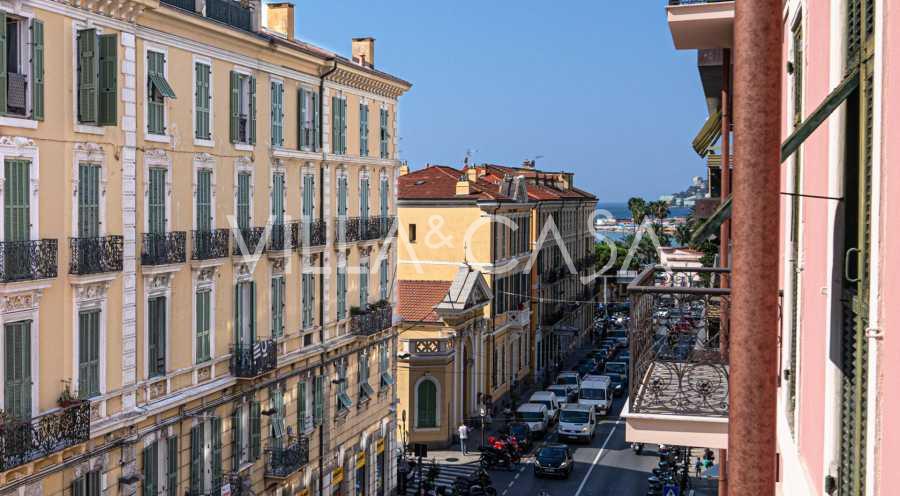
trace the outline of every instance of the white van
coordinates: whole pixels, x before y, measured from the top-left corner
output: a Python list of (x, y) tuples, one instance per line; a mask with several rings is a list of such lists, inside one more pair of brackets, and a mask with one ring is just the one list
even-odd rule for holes
[(560, 439), (568, 439), (579, 440), (589, 443), (594, 437), (597, 422), (595, 412), (593, 406), (578, 404), (567, 404), (561, 410), (559, 423), (557, 434)]
[(551, 423), (555, 422), (559, 413), (560, 404), (554, 392), (550, 391), (539, 391), (532, 394), (527, 403), (537, 403), (545, 405), (548, 411), (549, 422)]
[(533, 436), (538, 437), (546, 434), (549, 422), (549, 417), (547, 407), (539, 403), (525, 403), (516, 409), (516, 415), (517, 419), (527, 424)]
[(580, 384), (579, 373), (572, 371), (566, 371), (560, 373), (557, 377), (556, 383), (562, 385), (572, 386), (577, 394)]
[(558, 403), (562, 406), (569, 402), (577, 403), (577, 396), (574, 392), (574, 388), (571, 386), (554, 384), (547, 387), (546, 390), (554, 393)]
[(600, 415), (606, 415), (610, 409), (612, 402), (611, 379), (606, 376), (600, 376), (581, 383), (578, 404), (592, 406)]

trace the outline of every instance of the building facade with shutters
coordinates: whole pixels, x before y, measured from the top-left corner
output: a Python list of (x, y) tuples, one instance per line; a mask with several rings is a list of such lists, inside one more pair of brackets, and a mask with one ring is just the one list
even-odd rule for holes
[(354, 39), (349, 59), (295, 39), (293, 5), (223, 0), (139, 0), (108, 4), (28, 0), (0, 6), (0, 149), (3, 209), (0, 248), (0, 494), (235, 494), (250, 489), (257, 494), (389, 494), (393, 486), (395, 339), (393, 320), (396, 251), (392, 232), (399, 162), (396, 158), (397, 101), (411, 84), (374, 68), (374, 39)]

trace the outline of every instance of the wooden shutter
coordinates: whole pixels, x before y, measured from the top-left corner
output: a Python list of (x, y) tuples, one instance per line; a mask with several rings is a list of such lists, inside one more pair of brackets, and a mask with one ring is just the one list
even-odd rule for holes
[(272, 214), (274, 217), (274, 223), (277, 225), (282, 225), (284, 220), (284, 174), (273, 174), (272, 209)]
[(149, 170), (149, 180), (148, 221), (148, 229), (150, 233), (161, 234), (166, 231), (166, 176), (167, 172), (165, 168), (151, 167)]
[(229, 132), (230, 140), (233, 144), (239, 142), (240, 118), (240, 75), (234, 71), (230, 71), (230, 121)]
[(321, 425), (324, 417), (324, 376), (319, 375), (315, 377), (314, 392), (314, 423), (317, 425)]
[(167, 496), (178, 496), (178, 470), (179, 466), (178, 453), (178, 438), (173, 436), (167, 439), (167, 455), (166, 459), (167, 463), (166, 472), (167, 479), (166, 492)]
[(157, 448), (158, 444), (155, 442), (143, 448), (143, 473), (142, 496), (158, 496), (157, 488), (158, 468), (158, 452)]
[(243, 311), (242, 307), (243, 303), (243, 283), (238, 283), (235, 285), (234, 296), (234, 322), (233, 326), (234, 334), (234, 342), (236, 345), (243, 344)]
[(31, 321), (8, 323), (4, 326), (5, 336), (4, 346), (5, 354), (4, 379), (4, 391), (5, 411), (14, 417), (28, 420), (31, 416), (31, 389), (32, 385), (31, 370), (31, 338), (30, 333)]
[(93, 238), (99, 236), (100, 219), (99, 214), (100, 209), (99, 186), (100, 166), (96, 164), (82, 163), (79, 167), (78, 198), (78, 234), (79, 238)]
[(364, 219), (368, 219), (369, 213), (369, 180), (366, 176), (360, 180), (360, 216)]
[(99, 385), (99, 375), (100, 359), (99, 355), (100, 325), (100, 309), (79, 312), (79, 370), (78, 393), (80, 398), (90, 398), (100, 394)]
[[(0, 68), (7, 68), (7, 45), (6, 12), (0, 12)], [(0, 70), (0, 114), (4, 114), (8, 111), (7, 88), (7, 70)]]
[(302, 87), (297, 90), (298, 97), (297, 116), (297, 145), (298, 149), (304, 149), (308, 146), (306, 134), (307, 112), (308, 111), (306, 99), (306, 90)]
[(36, 120), (44, 120), (44, 26), (41, 20), (36, 19), (32, 19), (31, 24), (32, 35), (31, 54), (32, 86), (32, 118)]
[(271, 281), (271, 297), (272, 333), (272, 337), (279, 337), (283, 335), (284, 327), (284, 277), (274, 277)]
[(320, 111), (319, 104), (319, 93), (314, 91), (311, 94), (312, 117), (313, 133), (313, 151), (319, 151), (321, 144), (321, 128), (319, 120)]
[(306, 380), (302, 380), (298, 383), (297, 404), (297, 430), (298, 436), (305, 432), (307, 412), (307, 384)]
[(212, 171), (208, 169), (200, 169), (197, 174), (197, 192), (196, 221), (197, 229), (201, 231), (210, 231), (212, 227), (211, 181)]
[(280, 147), (283, 143), (283, 84), (279, 82), (271, 82), (270, 86), (271, 92), (271, 133), (272, 145)]
[(237, 406), (232, 414), (231, 428), (232, 434), (232, 467), (234, 472), (238, 472), (241, 466), (244, 447), (243, 448), (242, 427), (242, 410), (241, 406)]
[(380, 215), (384, 218), (388, 217), (389, 213), (389, 185), (387, 177), (382, 177), (380, 181)]
[(347, 176), (339, 176), (338, 181), (338, 215), (344, 218), (347, 214)]
[(98, 118), (98, 125), (116, 125), (117, 121), (117, 38), (115, 34), (99, 35), (99, 85)]
[(256, 285), (255, 281), (248, 282), (250, 295), (249, 296), (249, 320), (250, 342), (252, 343), (256, 341), (256, 305), (255, 307), (256, 301), (255, 297), (256, 295)]
[(149, 365), (150, 378), (165, 374), (166, 363), (165, 349), (166, 351), (166, 301), (165, 297), (157, 297), (149, 300), (148, 304), (149, 310), (148, 318), (149, 330)]
[(251, 460), (258, 460), (261, 455), (261, 430), (260, 407), (260, 403), (257, 401), (250, 401), (250, 436)]
[(367, 306), (368, 300), (368, 280), (369, 270), (368, 263), (364, 263), (366, 264), (361, 264), (359, 277), (360, 275), (359, 302), (359, 306), (362, 310)]
[(252, 145), (256, 143), (256, 88), (256, 80), (255, 76), (249, 76), (249, 135), (248, 142)]
[(5, 160), (4, 222), (5, 242), (30, 240), (30, 162), (25, 160)]
[(195, 123), (195, 138), (206, 140), (210, 139), (210, 107), (211, 103), (210, 80), (210, 66), (198, 62), (195, 66), (195, 106), (196, 110)]
[(209, 360), (211, 344), (210, 342), (211, 308), (211, 291), (207, 289), (196, 292), (196, 361), (199, 363)]
[(381, 267), (379, 272), (380, 280), (380, 300), (387, 300), (388, 282), (388, 263), (386, 259), (381, 261)]
[(210, 418), (211, 442), (211, 490), (217, 493), (222, 484), (222, 432), (221, 419), (217, 417)]
[(250, 228), (250, 173), (238, 173), (237, 219), (238, 227), (242, 229)]
[(97, 124), (97, 100), (98, 74), (97, 37), (95, 29), (79, 30), (77, 35), (78, 57), (78, 119), (80, 123)]
[(368, 156), (368, 112), (369, 108), (367, 104), (360, 103), (360, 125), (359, 129), (360, 133), (360, 156)]
[(346, 294), (346, 274), (343, 269), (339, 268), (337, 270), (337, 316), (338, 320), (342, 320), (344, 317), (346, 300), (345, 302)]
[(200, 495), (205, 492), (204, 481), (205, 483), (204, 470), (204, 424), (201, 422), (191, 428), (190, 435), (190, 490), (192, 495)]

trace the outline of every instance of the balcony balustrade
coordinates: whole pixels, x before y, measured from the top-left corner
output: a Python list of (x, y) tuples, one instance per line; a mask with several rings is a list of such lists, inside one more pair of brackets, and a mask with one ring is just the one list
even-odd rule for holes
[(56, 239), (40, 239), (42, 240), (19, 241), (12, 241), (0, 242), (0, 282), (4, 283), (40, 279), (53, 278), (57, 277), (57, 258), (58, 246)]
[(162, 3), (192, 12), (196, 12), (196, 0), (161, 0), (161, 4)]
[(266, 455), (265, 478), (286, 479), (308, 464), (309, 460), (309, 440), (305, 436), (285, 446), (270, 446), (266, 451)]
[(385, 306), (371, 307), (361, 313), (351, 315), (350, 325), (352, 334), (363, 336), (369, 336), (391, 327), (393, 315), (391, 305), (383, 305)]
[(229, 0), (206, 0), (206, 17), (226, 24), (233, 27), (247, 31), (252, 31), (251, 10), (241, 2)]
[(146, 265), (151, 266), (184, 263), (186, 259), (186, 233), (182, 231), (177, 232), (157, 233), (143, 233), (141, 260), (142, 265)]
[(271, 371), (275, 369), (277, 365), (277, 347), (274, 339), (262, 339), (250, 344), (236, 344), (231, 346), (231, 354), (230, 369), (232, 376), (240, 378), (254, 378)]
[(0, 413), (0, 473), (88, 441), (90, 437), (90, 403), (86, 401), (78, 401), (71, 406), (28, 420), (19, 419)]
[(326, 230), (327, 226), (325, 221), (315, 220), (310, 221), (301, 221), (291, 226), (294, 233), (294, 246), (299, 249), (315, 247), (320, 246), (324, 246), (326, 242)]
[(86, 275), (121, 271), (123, 266), (123, 237), (114, 235), (102, 237), (78, 238), (70, 238), (70, 266), (69, 273), (73, 275)]
[(293, 222), (288, 224), (275, 224), (271, 226), (268, 244), (266, 250), (269, 252), (281, 252), (287, 250), (291, 250), (297, 247), (299, 223)]
[(409, 341), (409, 354), (421, 356), (433, 356), (448, 355), (454, 353), (455, 348), (452, 340), (446, 339), (414, 339)]
[(722, 303), (729, 299), (729, 290), (715, 287), (718, 276), (729, 271), (725, 269), (699, 268), (674, 269), (667, 273), (660, 267), (651, 267), (642, 272), (628, 288), (632, 311), (629, 332), (631, 355), (629, 378), (629, 398), (630, 412), (641, 414), (717, 417), (728, 417), (729, 368), (727, 351), (720, 347), (719, 334), (722, 325), (720, 311)]
[(222, 228), (223, 229), (203, 230), (198, 230), (192, 231), (192, 260), (209, 260), (213, 259), (224, 258), (228, 256), (230, 229)]
[(265, 251), (265, 227), (253, 227), (251, 228), (232, 229), (232, 235), (233, 239), (232, 246), (232, 255), (237, 256), (252, 256), (257, 254), (257, 249), (262, 242), (261, 252)]

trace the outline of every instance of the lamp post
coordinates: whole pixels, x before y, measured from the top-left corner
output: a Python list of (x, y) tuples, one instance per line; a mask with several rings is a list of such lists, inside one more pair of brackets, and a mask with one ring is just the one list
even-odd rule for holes
[(485, 418), (487, 413), (485, 407), (481, 405), (479, 412), (481, 420), (481, 448), (484, 449), (485, 435)]

